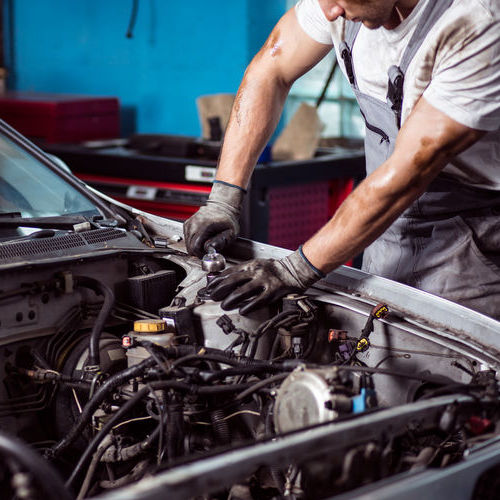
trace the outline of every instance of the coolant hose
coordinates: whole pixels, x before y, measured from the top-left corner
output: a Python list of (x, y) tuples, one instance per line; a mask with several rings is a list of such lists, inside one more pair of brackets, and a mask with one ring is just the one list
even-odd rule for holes
[(101, 335), (108, 317), (114, 305), (115, 299), (114, 293), (108, 286), (96, 279), (84, 276), (75, 276), (75, 282), (77, 286), (88, 288), (92, 290), (97, 294), (103, 295), (104, 299), (102, 307), (94, 323), (90, 338), (89, 347), (89, 360), (88, 365), (91, 366), (99, 367), (100, 363), (99, 344)]
[[(145, 396), (152, 390), (172, 388), (171, 389), (202, 394), (214, 394), (228, 392), (237, 392), (244, 388), (248, 389), (250, 384), (236, 384), (221, 386), (200, 387), (198, 388), (189, 384), (177, 381), (156, 381), (149, 384), (141, 389), (132, 396), (117, 412), (113, 414), (102, 428), (93, 438), (81, 456), (71, 475), (66, 483), (66, 487), (70, 487), (83, 469), (86, 463), (92, 456), (102, 441), (120, 419), (127, 413)], [(148, 361), (152, 358), (150, 358), (144, 361)]]
[(87, 403), (75, 424), (64, 438), (51, 449), (48, 455), (57, 456), (69, 446), (78, 438), (85, 427), (90, 421), (94, 413), (98, 407), (115, 388), (125, 383), (156, 363), (153, 358), (148, 358), (143, 361), (124, 370), (110, 377), (98, 390), (92, 398)]

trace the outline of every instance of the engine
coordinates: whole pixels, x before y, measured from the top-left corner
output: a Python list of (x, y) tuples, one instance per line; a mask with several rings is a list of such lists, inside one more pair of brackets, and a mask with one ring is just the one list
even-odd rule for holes
[(205, 293), (207, 285), (225, 264), (214, 254), (201, 265), (198, 260), (176, 252), (157, 252), (71, 258), (64, 262), (3, 271), (0, 295), (0, 378), (0, 427), (3, 433), (17, 437), (20, 449), (28, 443), (32, 451), (16, 454), (0, 443), (2, 498), (61, 498), (61, 494), (44, 465), (64, 478), (66, 492), (80, 499), (98, 495), (221, 452), (262, 443), (327, 424), (348, 426), (358, 418), (378, 414), (386, 409), (457, 393), (464, 395), (463, 403), (444, 404), (438, 418), (410, 416), (402, 425), (392, 424), (376, 432), (336, 440), (329, 453), (270, 461), (252, 469), (234, 483), (222, 482), (208, 498), (256, 499), (273, 498), (323, 498), (420, 467), (445, 467), (461, 460), (469, 446), (491, 436), (498, 427), (497, 385), (494, 372), (474, 355), (454, 350), (428, 335), (416, 336), (386, 304), (339, 296), (335, 300), (321, 295), (289, 295), (280, 302), (243, 318), (236, 311), (225, 311)]

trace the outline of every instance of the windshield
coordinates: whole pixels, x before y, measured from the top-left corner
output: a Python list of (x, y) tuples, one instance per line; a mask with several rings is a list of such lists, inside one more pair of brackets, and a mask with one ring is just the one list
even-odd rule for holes
[(17, 213), (26, 218), (72, 215), (81, 215), (88, 216), (99, 215), (99, 211), (92, 202), (69, 184), (62, 178), (42, 163), (4, 136), (0, 134), (0, 214)]

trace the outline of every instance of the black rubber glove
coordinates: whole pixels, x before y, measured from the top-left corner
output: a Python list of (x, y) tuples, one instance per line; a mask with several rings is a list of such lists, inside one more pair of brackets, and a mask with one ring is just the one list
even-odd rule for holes
[(212, 281), (208, 289), (211, 299), (218, 301), (223, 300), (221, 307), (225, 310), (233, 309), (239, 307), (241, 303), (245, 302), (239, 311), (243, 316), (278, 299), (291, 292), (299, 292), (305, 290), (325, 275), (308, 261), (302, 251), (302, 246), (299, 249), (285, 258), (279, 260), (271, 259), (256, 259), (228, 268)]
[(183, 228), (186, 247), (189, 254), (195, 255), (201, 258), (207, 251), (207, 247), (212, 245), (219, 253), (235, 239), (239, 232), (239, 219), (244, 196), (246, 191), (241, 187), (220, 181), (215, 181), (206, 204), (199, 209), (195, 214), (185, 221)]

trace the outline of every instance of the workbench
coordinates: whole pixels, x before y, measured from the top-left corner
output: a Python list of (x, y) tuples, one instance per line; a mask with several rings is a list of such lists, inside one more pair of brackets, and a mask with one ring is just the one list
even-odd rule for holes
[[(213, 144), (200, 142), (186, 149), (189, 157), (169, 156), (148, 153), (132, 148), (129, 142), (121, 140), (90, 143), (86, 145), (60, 144), (41, 145), (44, 150), (62, 159), (78, 177), (107, 195), (140, 209), (163, 216), (183, 221), (206, 202), (215, 175), (218, 150)], [(248, 191), (242, 216), (241, 235), (254, 240), (293, 249), (319, 229), (331, 216), (350, 191), (365, 176), (365, 162), (363, 150), (337, 147), (318, 150), (315, 158), (303, 161), (288, 161), (260, 163), (256, 166)]]

